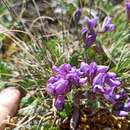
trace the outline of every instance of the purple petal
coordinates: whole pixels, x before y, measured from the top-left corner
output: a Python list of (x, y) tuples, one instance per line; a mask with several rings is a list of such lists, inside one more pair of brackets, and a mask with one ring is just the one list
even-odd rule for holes
[(54, 73), (58, 73), (59, 72), (59, 68), (57, 66), (53, 65), (52, 70)]
[(82, 32), (83, 37), (86, 37), (87, 32), (88, 32), (87, 28), (82, 28), (81, 32)]
[(115, 112), (116, 115), (121, 116), (127, 116), (128, 114), (128, 112), (124, 111), (119, 111)]
[(88, 33), (88, 35), (85, 40), (86, 46), (88, 49), (96, 40), (96, 34), (93, 30), (92, 32)]
[(112, 87), (116, 87), (120, 85), (121, 83), (119, 80), (115, 79), (107, 79), (106, 81), (108, 85)]
[(63, 64), (59, 67), (59, 69), (60, 71), (68, 73), (71, 69), (71, 65), (69, 64), (65, 64), (67, 63)]
[(79, 85), (81, 85), (85, 84), (88, 78), (86, 77), (84, 78), (80, 78), (79, 83)]
[(92, 81), (95, 76), (96, 76), (97, 66), (96, 62), (92, 62), (89, 66), (89, 77), (91, 81)]
[(93, 86), (97, 85), (104, 86), (105, 80), (105, 73), (99, 73), (93, 80)]
[(84, 62), (81, 62), (80, 67), (80, 71), (84, 73), (86, 76), (88, 74), (89, 70), (89, 65)]
[(61, 95), (59, 95), (55, 100), (54, 105), (58, 110), (62, 110), (63, 109), (64, 101), (65, 101), (65, 97)]
[(85, 19), (87, 23), (88, 29), (90, 30), (94, 30), (94, 26), (95, 27), (97, 22), (97, 18), (96, 17), (92, 19), (91, 19), (87, 16), (86, 15)]
[(52, 83), (52, 84), (58, 80), (60, 78), (58, 77), (51, 77), (48, 79), (48, 83)]
[(86, 45), (87, 49), (88, 48), (96, 41), (96, 34), (94, 30), (91, 30), (89, 33), (88, 30), (85, 28), (82, 29), (82, 34), (83, 40)]
[(99, 92), (103, 92), (104, 94), (105, 81), (105, 73), (99, 73), (93, 80), (93, 92), (96, 92), (98, 89)]
[(116, 78), (116, 74), (113, 72), (109, 72), (106, 74), (110, 77), (108, 78)]
[(52, 95), (54, 96), (55, 94), (55, 86), (52, 84), (48, 84), (47, 87), (47, 92)]
[(107, 72), (109, 67), (108, 66), (98, 65), (97, 68), (97, 73), (103, 73)]
[(77, 86), (81, 85), (80, 84), (80, 78), (77, 72), (72, 72), (66, 75), (66, 79), (72, 83), (70, 84), (73, 84)]
[(116, 102), (114, 91), (115, 88), (110, 88), (104, 91), (106, 92), (103, 94), (106, 100), (110, 101), (112, 104), (115, 104)]
[(117, 87), (122, 83), (116, 78), (116, 74), (114, 73), (107, 73), (106, 78), (106, 82), (109, 86), (113, 87)]
[(105, 32), (110, 32), (114, 30), (115, 30), (115, 26), (116, 25), (112, 24), (111, 17), (107, 16), (104, 20), (102, 27), (102, 30)]
[(71, 70), (71, 65), (66, 63), (62, 64), (59, 68), (57, 66), (53, 66), (52, 69), (54, 73), (57, 73), (63, 75), (61, 77), (67, 73)]
[(109, 24), (105, 26), (104, 29), (105, 32), (111, 32), (115, 30), (116, 26), (113, 24)]
[(56, 82), (54, 83), (55, 89), (55, 93), (56, 95), (60, 95), (64, 94), (68, 91), (69, 87), (69, 84), (68, 80), (65, 80), (61, 78), (62, 79), (60, 79)]

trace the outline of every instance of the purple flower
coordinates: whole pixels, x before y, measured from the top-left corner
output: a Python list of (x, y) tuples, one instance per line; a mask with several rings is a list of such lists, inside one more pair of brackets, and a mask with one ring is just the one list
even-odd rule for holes
[(75, 15), (74, 19), (75, 17), (76, 22), (79, 22), (81, 15), (81, 8), (77, 8), (75, 12), (75, 13), (74, 17)]
[(125, 8), (126, 12), (127, 18), (130, 22), (130, 2), (127, 0), (125, 0), (125, 6), (126, 10)]
[(109, 73), (111, 72), (107, 73), (106, 78), (106, 82), (109, 86), (114, 87), (116, 87), (120, 85), (122, 83), (115, 77), (117, 76), (113, 73)]
[(47, 88), (47, 92), (55, 96), (58, 95), (62, 95), (69, 91), (70, 87), (68, 80), (65, 80), (62, 78), (58, 79), (57, 81), (53, 83), (48, 83)]
[(78, 72), (69, 72), (71, 73), (67, 74), (66, 78), (69, 79), (67, 80), (71, 82), (69, 83), (76, 85), (76, 86), (80, 86), (84, 84), (87, 80), (87, 77), (83, 78), (81, 78)]
[(89, 31), (90, 29), (90, 31), (94, 30), (95, 27), (97, 23), (97, 17), (95, 17), (92, 19), (90, 19), (87, 15), (85, 18), (88, 28)]
[(123, 117), (128, 115), (128, 112), (124, 111), (117, 111), (114, 113), (118, 116), (119, 116)]
[(79, 70), (82, 75), (82, 76), (86, 76), (87, 77), (89, 82), (91, 82), (92, 85), (93, 78), (98, 74), (101, 73), (106, 73), (108, 71), (108, 67), (106, 66), (101, 65), (97, 65), (96, 62), (92, 62), (89, 66), (87, 63), (81, 62), (80, 69)]
[(61, 78), (59, 77), (50, 77), (48, 81), (48, 85), (50, 82), (52, 84), (59, 80)]
[(96, 41), (96, 33), (94, 31), (88, 32), (86, 28), (83, 28), (82, 30), (82, 34), (83, 40), (86, 45), (87, 49), (88, 48)]
[(53, 72), (58, 74), (63, 75), (67, 74), (71, 69), (71, 65), (66, 63), (63, 64), (59, 67), (53, 66), (52, 68)]
[(89, 71), (89, 65), (86, 63), (85, 62), (81, 62), (79, 71), (81, 74), (82, 75), (87, 76)]
[(115, 109), (114, 110), (116, 115), (121, 116), (127, 116), (128, 114), (129, 111), (130, 113), (130, 100), (128, 100), (125, 104), (124, 101), (122, 102), (117, 101), (117, 102), (114, 106)]
[(107, 66), (102, 65), (98, 65), (97, 68), (97, 74), (100, 73), (106, 73), (108, 71), (109, 67)]
[(82, 73), (83, 72), (81, 72), (77, 69), (74, 67), (72, 67), (71, 72), (70, 70), (68, 74), (66, 74), (65, 78), (71, 83), (69, 84), (73, 84), (77, 86), (83, 85), (87, 80), (87, 77), (81, 77)]
[(89, 71), (88, 75), (89, 77), (89, 81), (92, 82), (92, 81), (96, 75), (97, 70), (97, 66), (96, 62), (92, 62), (89, 66)]
[[(74, 86), (80, 86), (84, 85), (87, 80), (89, 84), (92, 85), (92, 90), (95, 95), (99, 93), (108, 101), (112, 103), (113, 105), (117, 106), (117, 108), (115, 112), (119, 115), (127, 115), (127, 114), (130, 110), (130, 100), (127, 100), (128, 97), (123, 89), (119, 91), (115, 91), (115, 90), (121, 83), (117, 78), (115, 73), (109, 72), (108, 71), (108, 67), (106, 66), (101, 65), (97, 65), (96, 62), (93, 62), (89, 64), (82, 62), (81, 61), (80, 68), (73, 67), (69, 64), (63, 64), (60, 66), (59, 67), (53, 66), (53, 71), (55, 74), (55, 76), (50, 77), (50, 79), (48, 81), (47, 88), (47, 92), (52, 95), (55, 99), (55, 100), (54, 104), (57, 109), (60, 110), (63, 108), (65, 97), (64, 97), (73, 87)], [(120, 101), (124, 101), (126, 100), (128, 101), (123, 104), (120, 104)]]
[(126, 111), (130, 111), (130, 98), (127, 103), (124, 104), (124, 110)]
[(126, 100), (128, 97), (125, 91), (124, 90), (124, 89), (121, 90), (117, 93), (116, 94), (114, 90), (116, 89), (113, 87), (112, 87), (107, 90), (106, 91), (104, 94), (105, 99), (109, 101), (114, 105), (115, 103), (116, 107), (118, 105), (116, 104), (121, 105), (119, 104), (118, 103), (119, 102), (122, 100)]
[(93, 90), (95, 93), (98, 88), (100, 91), (100, 92), (104, 92), (105, 94), (110, 95), (112, 96), (113, 92), (113, 91), (116, 87), (120, 85), (120, 81), (118, 79), (117, 80), (115, 76), (113, 80), (112, 77), (108, 77), (109, 74), (107, 73), (100, 73), (96, 76), (95, 77), (93, 80)]
[(104, 20), (102, 27), (103, 32), (110, 32), (114, 30), (115, 30), (115, 26), (116, 25), (112, 24), (111, 17), (107, 16)]
[(95, 29), (94, 31), (97, 22), (97, 18), (96, 17), (92, 19), (90, 19), (90, 18), (86, 16), (85, 18), (87, 25), (88, 28), (83, 28), (81, 32), (82, 32), (82, 34), (83, 40), (86, 45), (87, 49), (88, 48), (96, 41), (96, 34)]
[(62, 95), (58, 95), (60, 96), (57, 96), (55, 100), (54, 105), (58, 110), (62, 110), (63, 108), (64, 103), (65, 99), (66, 98)]
[(100, 92), (104, 93), (106, 91), (104, 90), (105, 84), (105, 75), (106, 77), (105, 73), (100, 73), (94, 78), (93, 83), (93, 91), (94, 93), (99, 91)]
[(83, 85), (87, 80), (87, 77), (81, 77), (80, 73), (79, 73), (78, 69), (74, 68), (76, 67), (71, 67), (71, 65), (69, 64), (65, 64), (67, 63), (63, 64), (59, 67), (53, 66), (53, 68), (52, 68), (54, 73), (56, 73), (56, 76), (55, 77), (51, 77), (48, 81), (47, 88), (47, 92), (52, 95), (54, 96), (66, 94), (68, 92), (69, 92), (72, 86), (72, 85), (79, 86)]
[(88, 78), (88, 82), (92, 85), (94, 86), (94, 88), (102, 86), (105, 86), (103, 87), (107, 86), (107, 88), (112, 87), (116, 88), (118, 86), (121, 84), (119, 80), (116, 78), (116, 74), (111, 72), (106, 72), (108, 71), (108, 67), (106, 66), (101, 65), (97, 65), (96, 62), (93, 62), (90, 64), (89, 65), (83, 62), (82, 61), (80, 67), (79, 72), (80, 72), (82, 76), (86, 76)]
[[(92, 82), (93, 90), (94, 93), (100, 92), (105, 98), (105, 99), (109, 101), (113, 104), (115, 104), (117, 99), (118, 97), (118, 99), (124, 95), (124, 92), (119, 93), (118, 95), (114, 93), (116, 92), (114, 91), (116, 87), (118, 87), (120, 85), (120, 81), (116, 78), (116, 74), (114, 73), (107, 72), (108, 68), (104, 66), (102, 67), (105, 69), (100, 69), (99, 70), (97, 69), (97, 70), (95, 68), (97, 74), (96, 74), (95, 74), (94, 78)], [(102, 72), (98, 72), (98, 74), (97, 71), (102, 70), (100, 71)]]
[(110, 87), (106, 89), (103, 95), (105, 99), (113, 104), (116, 104), (116, 97), (115, 99), (116, 96), (114, 90), (115, 90), (114, 86), (113, 88)]

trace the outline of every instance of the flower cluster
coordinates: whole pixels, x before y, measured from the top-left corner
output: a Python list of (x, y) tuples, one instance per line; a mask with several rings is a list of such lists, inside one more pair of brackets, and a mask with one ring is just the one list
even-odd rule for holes
[(79, 86), (83, 85), (86, 81), (87, 79), (86, 77), (84, 78), (81, 77), (80, 74), (76, 68), (71, 66), (72, 65), (68, 64), (64, 63), (66, 64), (61, 65), (59, 68), (55, 66), (52, 67), (52, 71), (57, 75), (53, 77), (51, 77), (48, 81), (47, 88), (47, 92), (55, 97), (55, 102), (54, 104), (57, 109), (61, 110), (63, 106), (64, 102), (64, 98), (65, 94), (69, 92), (74, 84), (75, 86)]
[[(90, 19), (90, 18), (86, 16), (85, 18), (87, 25), (87, 29), (85, 26), (82, 30), (82, 34), (83, 40), (86, 45), (87, 49), (88, 48), (96, 41), (97, 32), (96, 34), (95, 28), (97, 23), (98, 18), (96, 17), (95, 17), (92, 19)], [(103, 22), (101, 31), (104, 32), (110, 32), (114, 30), (115, 29), (115, 25), (113, 23), (112, 25), (111, 17), (107, 16), (104, 20)]]
[[(82, 61), (79, 68), (73, 67), (69, 64), (63, 64), (59, 67), (54, 66), (53, 65), (52, 70), (55, 75), (48, 80), (47, 88), (47, 92), (53, 96), (55, 100), (54, 104), (55, 106), (58, 110), (62, 110), (64, 103), (66, 94), (73, 89), (74, 86), (81, 87), (86, 83), (87, 83), (92, 86), (92, 91), (94, 94), (98, 94), (100, 93), (105, 99), (106, 100), (110, 102), (114, 105), (119, 106), (116, 112), (117, 113), (121, 116), (122, 115), (124, 115), (130, 111), (130, 100), (128, 101), (128, 97), (125, 92), (124, 90), (120, 90), (117, 94), (116, 92), (116, 88), (120, 86), (121, 82), (117, 79), (116, 74), (112, 72), (108, 72), (108, 67), (106, 66), (101, 65), (97, 65), (96, 62), (91, 62), (93, 63), (88, 64)], [(127, 100), (128, 102), (124, 104), (123, 103), (121, 108), (119, 104), (119, 102), (122, 98), (123, 99)]]
[(83, 71), (83, 75), (87, 76), (88, 80), (89, 83), (91, 84), (93, 93), (99, 93), (103, 95), (105, 99), (109, 101), (114, 104), (116, 103), (115, 95), (116, 96), (114, 93), (115, 88), (116, 88), (121, 84), (119, 80), (116, 78), (116, 74), (111, 72), (108, 72), (108, 67), (106, 66), (98, 65), (94, 62), (93, 62), (89, 65), (85, 63), (81, 63), (80, 70), (82, 73)]

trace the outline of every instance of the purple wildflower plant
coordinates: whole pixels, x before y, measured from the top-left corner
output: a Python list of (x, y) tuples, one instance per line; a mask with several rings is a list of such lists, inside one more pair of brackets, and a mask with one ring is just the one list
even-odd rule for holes
[[(55, 76), (50, 77), (47, 84), (47, 92), (54, 97), (55, 101), (54, 100), (54, 105), (58, 110), (62, 110), (64, 105), (65, 97), (66, 99), (66, 94), (70, 92), (74, 87), (75, 85), (77, 89), (78, 88), (82, 89), (83, 85), (84, 86), (84, 88), (86, 83), (91, 86), (92, 95), (93, 93), (95, 96), (100, 94), (100, 96), (104, 97), (104, 99), (113, 105), (113, 108), (117, 107), (116, 108), (114, 112), (116, 114), (119, 116), (127, 116), (130, 111), (130, 99), (128, 99), (128, 97), (124, 89), (117, 91), (121, 83), (117, 77), (115, 73), (111, 72), (108, 71), (109, 68), (107, 66), (101, 65), (97, 65), (96, 62), (91, 62), (93, 63), (88, 64), (82, 61), (79, 68), (73, 67), (69, 64), (63, 64), (60, 66), (59, 67), (53, 66), (52, 69)], [(121, 102), (122, 100), (123, 102), (123, 103)]]
[[(91, 19), (87, 16), (86, 15), (85, 19), (87, 26), (88, 27), (83, 27), (81, 31), (84, 43), (86, 44), (86, 48), (89, 48), (96, 40), (97, 34), (98, 32), (96, 31), (96, 27), (98, 19), (99, 18), (95, 17), (92, 19)], [(102, 26), (102, 27), (99, 32), (103, 32), (102, 33), (106, 32), (110, 32), (114, 31), (116, 27), (112, 22), (112, 21), (111, 17), (107, 16), (104, 20)]]

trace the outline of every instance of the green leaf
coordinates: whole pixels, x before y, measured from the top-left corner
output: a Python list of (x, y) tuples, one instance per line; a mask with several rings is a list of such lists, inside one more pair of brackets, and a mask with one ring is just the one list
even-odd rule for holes
[(88, 108), (89, 107), (93, 110), (97, 110), (97, 109), (102, 107), (101, 103), (99, 102), (101, 101), (96, 100), (92, 100), (90, 98), (87, 104)]
[(50, 126), (50, 124), (45, 124), (44, 126), (44, 130), (49, 130)]
[(0, 77), (4, 79), (7, 78), (9, 78), (11, 73), (11, 69), (10, 68), (8, 64), (7, 66), (7, 63), (0, 61)]
[(37, 85), (37, 83), (35, 79), (32, 79), (30, 75), (26, 76), (21, 82), (20, 80), (20, 85), (24, 87), (25, 88), (31, 88), (33, 85)]
[(55, 127), (53, 127), (49, 130), (59, 130)]
[(66, 118), (67, 117), (71, 114), (72, 110), (72, 106), (68, 101), (66, 104), (65, 102), (64, 108), (62, 112), (59, 112), (59, 114), (61, 117), (62, 118)]
[(23, 108), (19, 110), (19, 114), (22, 115), (30, 115), (34, 114), (35, 109), (38, 107), (38, 100), (33, 101), (29, 106), (28, 104), (28, 106)]
[(74, 55), (72, 56), (71, 57), (69, 63), (74, 66), (77, 66), (78, 64), (78, 55)]
[(44, 127), (44, 130), (58, 130), (58, 128), (56, 127), (52, 127), (51, 124), (46, 124), (42, 127)]
[(25, 106), (24, 107), (30, 104), (34, 101), (34, 98), (33, 97), (29, 97), (25, 96), (27, 97), (23, 97), (21, 101), (21, 106)]

